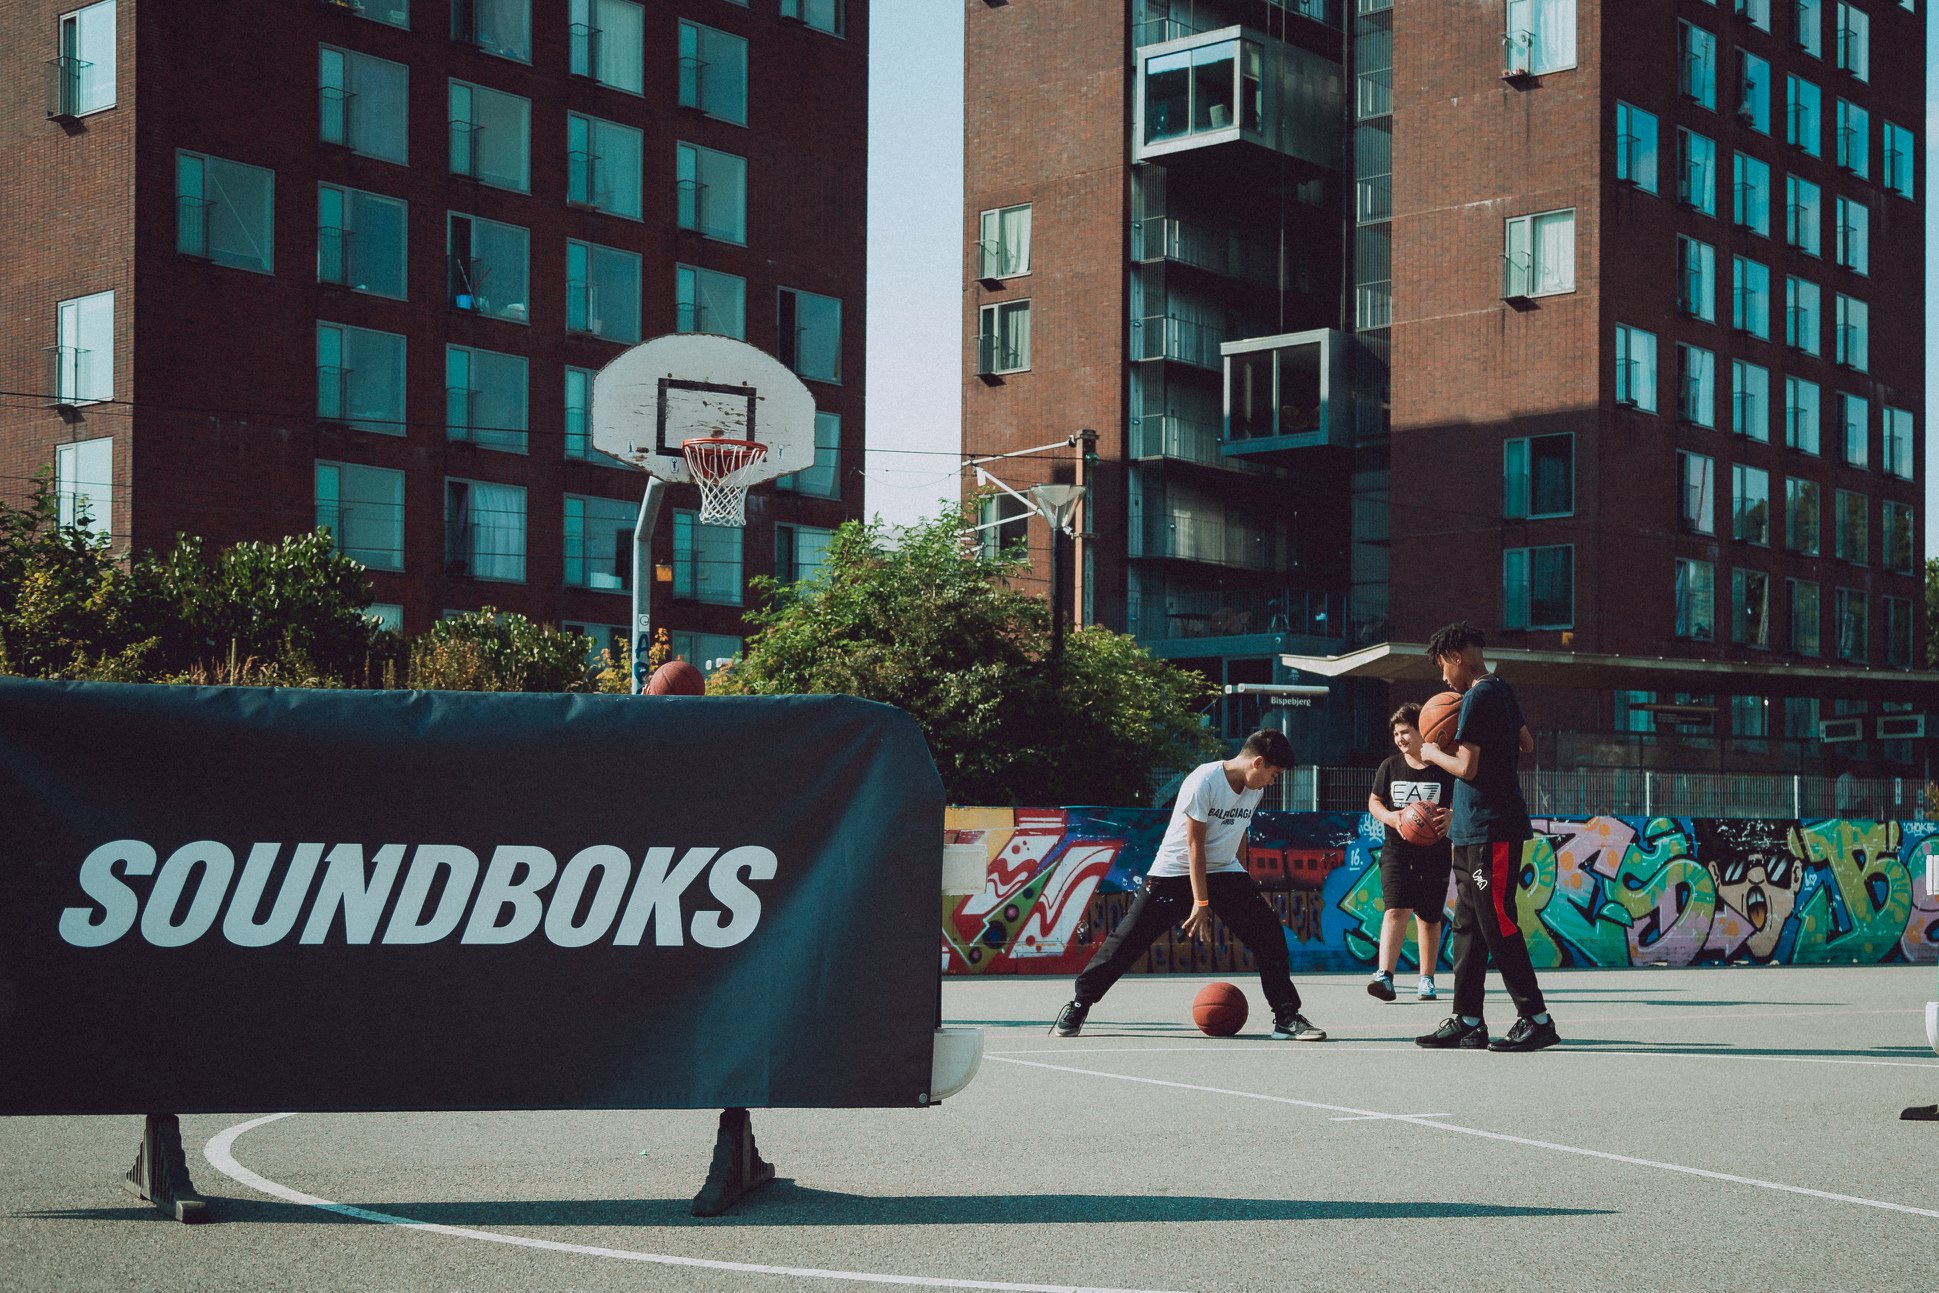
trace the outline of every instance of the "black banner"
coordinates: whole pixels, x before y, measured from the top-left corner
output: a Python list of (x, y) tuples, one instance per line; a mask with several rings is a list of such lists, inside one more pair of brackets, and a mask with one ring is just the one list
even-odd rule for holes
[(937, 997), (942, 788), (922, 735), (902, 710), (846, 697), (716, 698), (326, 691), (0, 682), (0, 1114), (471, 1109), (911, 1106), (926, 1102)]

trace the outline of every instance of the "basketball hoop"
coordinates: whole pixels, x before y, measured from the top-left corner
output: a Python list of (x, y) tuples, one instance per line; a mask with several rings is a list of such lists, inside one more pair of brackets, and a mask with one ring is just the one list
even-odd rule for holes
[(681, 446), (690, 474), (699, 487), (701, 500), (698, 516), (699, 524), (741, 527), (745, 525), (745, 500), (753, 471), (767, 455), (768, 447), (760, 442), (722, 437), (686, 439)]

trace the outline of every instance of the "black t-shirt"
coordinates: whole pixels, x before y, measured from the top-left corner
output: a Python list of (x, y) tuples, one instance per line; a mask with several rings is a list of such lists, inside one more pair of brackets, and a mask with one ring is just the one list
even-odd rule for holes
[(1449, 837), (1454, 845), (1471, 845), (1502, 841), (1523, 841), (1530, 836), (1530, 822), (1518, 783), (1519, 735), (1525, 721), (1516, 696), (1508, 683), (1490, 674), (1470, 687), (1463, 698), (1456, 738), (1459, 743), (1473, 745), (1480, 751), (1480, 766), (1473, 781), (1456, 781)]
[[(1405, 809), (1410, 803), (1420, 800), (1443, 807), (1452, 806), (1455, 779), (1448, 773), (1432, 763), (1421, 769), (1412, 768), (1401, 755), (1396, 754), (1387, 758), (1378, 768), (1372, 793), (1389, 808), (1397, 812)], [(1450, 845), (1446, 837), (1432, 845), (1418, 847), (1408, 842), (1396, 831), (1388, 829), (1383, 849), (1393, 851), (1391, 856), (1449, 861)]]

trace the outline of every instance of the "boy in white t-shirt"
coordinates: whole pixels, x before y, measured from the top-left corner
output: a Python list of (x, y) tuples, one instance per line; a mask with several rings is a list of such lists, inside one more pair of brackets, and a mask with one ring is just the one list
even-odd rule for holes
[(1236, 757), (1199, 766), (1184, 779), (1169, 826), (1134, 904), (1076, 980), (1076, 996), (1060, 1012), (1052, 1030), (1061, 1037), (1078, 1036), (1090, 1009), (1166, 930), (1181, 923), (1185, 936), (1196, 939), (1206, 932), (1214, 912), (1256, 959), (1265, 996), (1273, 1011), (1275, 1040), (1325, 1040), (1326, 1034), (1300, 1014), (1300, 998), (1291, 981), (1284, 928), (1240, 859), (1239, 850), (1261, 796), (1295, 760), (1290, 743), (1280, 731), (1260, 730), (1249, 736)]

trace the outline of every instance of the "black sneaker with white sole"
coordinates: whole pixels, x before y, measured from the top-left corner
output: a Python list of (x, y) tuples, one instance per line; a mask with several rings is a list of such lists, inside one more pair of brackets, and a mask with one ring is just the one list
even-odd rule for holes
[(1517, 1019), (1505, 1035), (1489, 1043), (1488, 1049), (1498, 1052), (1522, 1052), (1538, 1050), (1556, 1044), (1561, 1040), (1552, 1020), (1540, 1024), (1523, 1016)]
[(1090, 1005), (1073, 999), (1061, 1009), (1052, 1027), (1052, 1031), (1055, 1035), (1063, 1037), (1074, 1037), (1079, 1035), (1086, 1020)]
[(1326, 1032), (1306, 1019), (1301, 1013), (1290, 1012), (1277, 1017), (1272, 1031), (1269, 1036), (1271, 1040), (1323, 1041), (1327, 1039)]
[(1393, 985), (1391, 977), (1385, 974), (1379, 974), (1372, 977), (1367, 985), (1366, 990), (1373, 997), (1384, 1002), (1391, 1002), (1395, 1000), (1397, 995)]
[(1458, 1015), (1452, 1015), (1442, 1022), (1434, 1032), (1415, 1038), (1416, 1045), (1425, 1048), (1445, 1048), (1482, 1049), (1490, 1047), (1490, 1039), (1485, 1022), (1470, 1026)]

